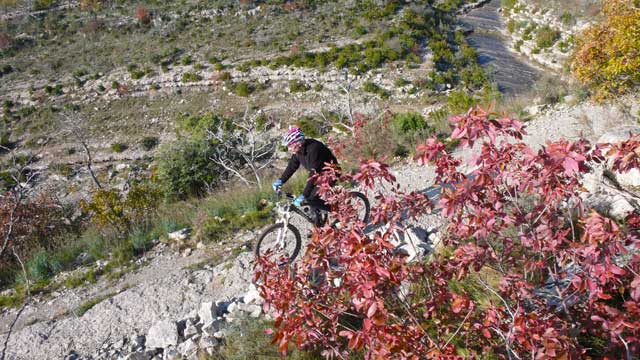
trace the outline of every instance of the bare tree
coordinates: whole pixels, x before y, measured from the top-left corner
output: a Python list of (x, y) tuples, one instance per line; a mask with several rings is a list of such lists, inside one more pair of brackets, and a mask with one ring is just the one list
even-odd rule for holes
[(81, 126), (81, 122), (77, 115), (67, 114), (64, 115), (65, 121), (64, 127), (66, 128), (63, 132), (70, 133), (83, 148), (85, 153), (85, 161), (87, 169), (89, 172), (94, 183), (99, 190), (103, 188), (100, 182), (97, 178), (93, 170), (92, 165), (93, 161), (90, 149), (87, 142), (87, 132), (85, 128)]
[(6, 200), (5, 203), (9, 204), (8, 215), (2, 218), (2, 245), (0, 249), (0, 257), (2, 257), (9, 248), (21, 267), (27, 292), (27, 296), (23, 304), (17, 313), (15, 318), (11, 323), (4, 341), (0, 359), (5, 360), (7, 346), (14, 327), (22, 313), (31, 300), (30, 283), (23, 262), (16, 249), (16, 241), (19, 236), (16, 232), (16, 225), (24, 219), (20, 219), (21, 207), (26, 206), (25, 201), (31, 191), (33, 181), (38, 177), (39, 173), (32, 165), (51, 138), (47, 138), (41, 145), (41, 151), (36, 153), (20, 154), (18, 149), (11, 149), (5, 146), (0, 145), (0, 150), (8, 152), (10, 157), (9, 172), (12, 183), (9, 190), (5, 193), (0, 195), (0, 200)]
[(247, 186), (255, 186), (262, 190), (261, 171), (273, 161), (275, 156), (275, 142), (265, 134), (267, 122), (262, 123), (259, 114), (249, 115), (249, 107), (247, 106), (243, 117), (235, 122), (232, 129), (225, 129), (224, 124), (220, 124), (217, 129), (208, 129), (208, 138), (217, 142), (216, 147), (216, 153), (210, 159), (243, 182)]

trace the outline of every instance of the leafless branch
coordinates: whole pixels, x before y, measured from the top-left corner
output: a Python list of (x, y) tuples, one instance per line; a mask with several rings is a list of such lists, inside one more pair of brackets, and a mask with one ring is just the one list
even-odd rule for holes
[(13, 254), (16, 258), (20, 265), (25, 281), (27, 296), (23, 304), (16, 314), (16, 316), (10, 325), (3, 346), (1, 355), (0, 360), (4, 360), (6, 356), (6, 352), (8, 343), (11, 335), (16, 324), (23, 311), (25, 310), (31, 299), (30, 286), (26, 270), (24, 264), (14, 248), (12, 248)]
[(83, 148), (85, 152), (86, 166), (94, 183), (98, 189), (102, 189), (102, 185), (97, 178), (93, 170), (92, 165), (93, 161), (90, 149), (87, 143), (85, 131), (78, 126), (79, 122), (76, 118), (69, 114), (65, 114), (64, 116), (67, 122), (66, 126), (68, 127), (67, 131), (71, 133), (78, 143), (80, 143)]

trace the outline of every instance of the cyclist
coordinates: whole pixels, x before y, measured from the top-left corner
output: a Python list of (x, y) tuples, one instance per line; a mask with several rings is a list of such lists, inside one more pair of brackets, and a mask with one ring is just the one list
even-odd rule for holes
[(317, 188), (311, 178), (314, 174), (322, 172), (324, 167), (328, 164), (338, 164), (337, 159), (326, 145), (319, 141), (314, 139), (306, 139), (302, 131), (297, 126), (289, 129), (283, 138), (282, 144), (287, 147), (292, 156), (280, 178), (273, 182), (272, 187), (276, 191), (292, 176), (301, 165), (309, 171), (309, 176), (305, 187), (301, 195), (294, 200), (294, 205), (299, 206), (304, 202), (310, 205), (316, 226), (321, 226), (323, 222), (321, 214), (321, 211), (329, 211), (330, 207), (317, 194)]

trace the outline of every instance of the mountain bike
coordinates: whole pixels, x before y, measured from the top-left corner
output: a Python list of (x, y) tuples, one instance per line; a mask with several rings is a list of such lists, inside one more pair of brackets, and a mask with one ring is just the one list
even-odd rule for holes
[[(302, 244), (300, 232), (290, 221), (293, 214), (297, 214), (314, 226), (315, 220), (314, 216), (311, 212), (310, 206), (304, 204), (299, 207), (293, 204), (294, 196), (289, 193), (283, 193), (277, 190), (276, 195), (278, 200), (275, 207), (275, 211), (277, 216), (276, 223), (265, 229), (259, 237), (254, 252), (256, 257), (267, 255), (273, 260), (284, 258), (280, 265), (290, 264), (298, 256)], [(370, 205), (369, 201), (364, 194), (356, 191), (349, 192), (351, 204), (358, 214), (358, 218), (366, 224), (369, 219)], [(321, 222), (323, 224), (330, 220), (328, 216), (328, 212), (320, 210)], [(337, 226), (337, 220), (330, 225)]]

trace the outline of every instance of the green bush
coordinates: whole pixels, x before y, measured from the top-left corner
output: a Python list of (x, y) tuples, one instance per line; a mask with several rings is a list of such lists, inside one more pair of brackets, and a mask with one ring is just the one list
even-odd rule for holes
[(408, 112), (410, 113), (400, 113), (394, 114), (391, 123), (391, 129), (395, 144), (394, 155), (403, 157), (409, 155), (419, 142), (423, 141), (431, 135), (434, 131), (428, 125), (424, 117), (417, 113)]
[(447, 98), (447, 102), (448, 106), (450, 112), (454, 114), (462, 113), (466, 113), (469, 109), (477, 103), (473, 96), (463, 91), (452, 91)]
[(129, 147), (125, 144), (121, 143), (115, 143), (111, 145), (111, 149), (113, 152), (120, 153), (126, 150)]
[(158, 162), (157, 178), (162, 187), (167, 197), (175, 199), (184, 199), (191, 196), (203, 196), (216, 185), (220, 178), (221, 170), (217, 164), (209, 159), (215, 154), (215, 145), (203, 139), (188, 140), (181, 141), (164, 148), (159, 157)]
[(218, 79), (218, 80), (223, 81), (227, 81), (231, 79), (231, 74), (228, 72), (223, 72), (219, 74)]
[(43, 281), (48, 279), (55, 274), (62, 270), (62, 264), (56, 259), (51, 256), (48, 252), (44, 251), (40, 251), (33, 256), (26, 264), (26, 269), (28, 277), (32, 281)]
[(159, 141), (160, 140), (156, 137), (144, 137), (141, 142), (142, 146), (145, 151), (148, 151), (152, 149), (158, 145)]
[(203, 77), (198, 74), (189, 72), (185, 72), (187, 73), (183, 73), (182, 76), (181, 80), (183, 83), (196, 82), (201, 81)]
[(397, 132), (402, 133), (406, 133), (424, 129), (428, 126), (424, 118), (420, 114), (416, 113), (408, 112), (410, 113), (402, 113), (394, 114), (392, 121), (392, 126)]
[(297, 80), (290, 80), (289, 83), (289, 88), (291, 93), (305, 92), (309, 90), (309, 86), (304, 83), (304, 82)]
[(316, 138), (320, 137), (322, 134), (322, 122), (315, 119), (311, 117), (305, 116), (299, 119), (296, 124), (303, 132), (307, 137)]
[(240, 96), (247, 97), (255, 90), (254, 86), (253, 86), (246, 82), (242, 81), (240, 81), (233, 86), (233, 90), (236, 95)]
[(554, 29), (547, 25), (538, 29), (537, 32), (536, 44), (538, 48), (543, 49), (553, 46), (560, 37), (560, 33), (558, 30)]
[(525, 28), (523, 32), (522, 39), (525, 41), (531, 40), (533, 37), (532, 38), (533, 31), (537, 28), (537, 24), (533, 23), (531, 23)]
[(45, 10), (51, 7), (55, 4), (56, 0), (35, 0), (33, 3), (33, 10), (36, 11)]
[(569, 26), (575, 24), (575, 18), (573, 14), (568, 11), (564, 11), (561, 15), (560, 17), (560, 21), (565, 25)]
[(181, 59), (181, 64), (184, 66), (190, 65), (193, 61), (191, 56), (189, 55), (187, 55)]
[(363, 90), (366, 92), (377, 94), (379, 96), (384, 99), (386, 99), (389, 97), (389, 93), (384, 89), (380, 87), (374, 83), (370, 81), (368, 81), (363, 84)]
[(63, 94), (62, 87), (63, 86), (59, 84), (53, 85), (55, 86), (47, 85), (45, 87), (45, 91), (48, 95), (52, 96), (56, 96), (61, 95)]

